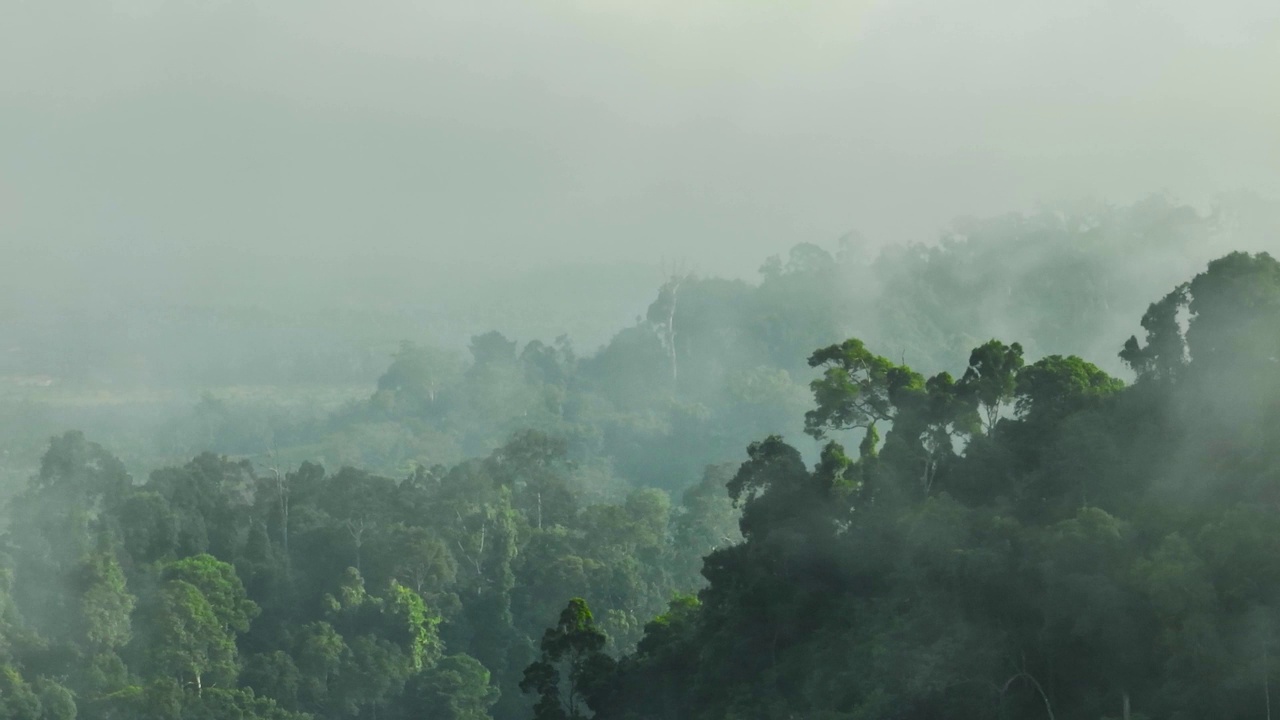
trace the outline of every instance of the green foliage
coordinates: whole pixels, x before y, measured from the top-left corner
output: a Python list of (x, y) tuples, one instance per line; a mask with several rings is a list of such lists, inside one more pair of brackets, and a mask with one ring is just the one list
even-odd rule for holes
[(238, 673), (236, 648), (233, 637), (223, 619), (224, 614), (196, 586), (181, 580), (169, 580), (161, 589), (154, 608), (150, 609), (152, 634), (148, 641), (154, 671), (167, 673), (199, 691), (207, 684), (223, 685), (232, 681)]
[(39, 697), (13, 666), (7, 664), (0, 667), (0, 715), (15, 720), (42, 720), (43, 708)]
[[(995, 259), (1020, 231), (1101, 242), (1042, 217), (972, 227), (969, 237), (885, 259), (884, 286), (920, 293), (876, 299), (874, 288), (842, 286), (869, 267), (852, 246), (834, 254), (809, 246), (765, 266), (760, 284), (684, 276), (667, 284), (648, 316), (592, 357), (577, 358), (568, 342), (519, 344), (495, 333), (475, 337), (469, 364), (405, 345), (368, 402), (350, 406), (313, 432), (367, 453), (375, 467), (266, 466), (208, 452), (135, 483), (117, 458), (76, 432), (54, 438), (37, 475), (10, 507), (0, 582), (0, 716), (20, 718), (464, 719), (868, 718), (1113, 717), (1255, 717), (1270, 695), (1280, 609), (1280, 557), (1275, 550), (1280, 414), (1280, 271), (1269, 255), (1227, 255), (1152, 306), (1122, 356), (1139, 377), (1131, 387), (1061, 346), (1082, 327), (1010, 344), (967, 338), (985, 326), (975, 321), (943, 339), (936, 323), (966, 318), (965, 302), (989, 303), (1015, 285)], [(1045, 327), (1053, 312), (1098, 309), (1042, 267), (1013, 327)], [(874, 352), (887, 337), (938, 344), (916, 369)], [(1112, 270), (1068, 253), (1062, 274), (1082, 287)], [(1151, 206), (1128, 220), (1163, 229), (1196, 224)], [(854, 321), (867, 327), (863, 338), (838, 342)], [(814, 402), (806, 415), (797, 403), (807, 382)], [(211, 398), (201, 412), (230, 413)], [(946, 357), (963, 373), (938, 371)]]
[(521, 691), (538, 695), (534, 717), (538, 720), (553, 720), (563, 718), (574, 720), (587, 717), (587, 709), (596, 710), (606, 690), (609, 679), (614, 669), (614, 660), (601, 652), (607, 642), (607, 636), (596, 628), (592, 614), (585, 601), (574, 597), (561, 613), (558, 623), (544, 633), (540, 644), (541, 658), (527, 667), (520, 685)]
[[(1077, 356), (1052, 355), (1023, 366), (1021, 348), (992, 341), (975, 350), (960, 383), (941, 373), (927, 380), (849, 341), (814, 355), (829, 371), (813, 386), (816, 407), (807, 420), (813, 434), (869, 425), (857, 460), (830, 444), (811, 470), (778, 436), (753, 444), (727, 491), (743, 509), (744, 543), (711, 552), (703, 569), (709, 581), (698, 602), (680, 601), (648, 627), (634, 654), (623, 659), (598, 718), (869, 717), (1253, 717), (1271, 697), (1279, 573), (1273, 542), (1276, 427), (1244, 422), (1280, 402), (1270, 344), (1280, 336), (1273, 304), (1280, 295), (1273, 260), (1239, 255), (1223, 259), (1148, 315), (1148, 346), (1125, 352), (1141, 379), (1132, 389)], [(1188, 304), (1187, 354), (1167, 337), (1171, 304)], [(1227, 406), (1226, 397), (1242, 387), (1252, 391)], [(874, 427), (890, 425), (882, 449)], [(976, 406), (984, 416), (980, 433), (971, 420)], [(933, 467), (919, 485), (921, 460)], [(998, 411), (1012, 403), (1017, 413), (1001, 418)]]
[(1153, 379), (1167, 381), (1176, 380), (1187, 361), (1187, 351), (1182, 329), (1179, 324), (1178, 312), (1186, 306), (1188, 290), (1187, 285), (1182, 285), (1148, 308), (1141, 321), (1146, 334), (1146, 347), (1139, 345), (1136, 336), (1131, 336), (1126, 342), (1119, 356), (1140, 379)]
[(490, 684), (490, 673), (476, 659), (464, 654), (445, 656), (432, 670), (422, 675), (410, 691), (411, 703), (408, 717), (418, 720), (490, 720), (489, 710), (498, 699), (499, 691)]
[(1024, 368), (1023, 349), (1019, 343), (1008, 345), (994, 339), (973, 350), (969, 359), (969, 366), (961, 381), (966, 390), (974, 396), (984, 411), (985, 430), (990, 435), (999, 419), (1001, 407), (1012, 402), (1018, 383), (1019, 372)]
[(84, 624), (83, 634), (88, 646), (94, 650), (112, 650), (122, 647), (130, 640), (131, 634), (130, 616), (135, 606), (135, 598), (128, 592), (124, 575), (113, 553), (104, 548), (96, 552), (83, 562), (77, 590), (80, 597), (81, 613)]
[(388, 611), (394, 622), (399, 625), (397, 633), (391, 634), (393, 638), (397, 635), (401, 637), (412, 666), (415, 671), (434, 665), (440, 657), (441, 649), (436, 628), (440, 620), (439, 615), (428, 609), (422, 597), (412, 589), (402, 586), (394, 580), (390, 584)]
[(248, 631), (250, 622), (260, 613), (259, 607), (247, 597), (242, 583), (237, 575), (234, 567), (207, 554), (202, 554), (175, 561), (166, 565), (161, 576), (163, 581), (185, 583), (197, 589), (208, 602), (222, 628), (227, 632), (244, 633)]
[(1017, 389), (1017, 409), (1031, 421), (1058, 419), (1087, 407), (1091, 403), (1115, 393), (1123, 387), (1122, 382), (1109, 376), (1095, 366), (1075, 356), (1065, 357), (1055, 355), (1040, 360), (1024, 369), (1018, 376)]
[(809, 357), (809, 366), (825, 368), (822, 378), (810, 383), (817, 407), (805, 416), (806, 432), (818, 438), (824, 437), (826, 429), (841, 430), (855, 428), (865, 428), (878, 421), (889, 421), (892, 417), (893, 405), (890, 392), (912, 382), (901, 369), (886, 358), (872, 354), (859, 339), (850, 339), (839, 345), (834, 345), (817, 351)]

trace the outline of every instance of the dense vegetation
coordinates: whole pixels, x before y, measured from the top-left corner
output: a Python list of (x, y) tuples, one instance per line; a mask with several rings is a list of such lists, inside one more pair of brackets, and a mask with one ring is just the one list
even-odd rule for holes
[[(753, 444), (727, 490), (741, 507), (744, 542), (711, 552), (702, 571), (711, 584), (695, 599), (676, 599), (619, 667), (581, 677), (600, 718), (1100, 718), (1240, 718), (1269, 716), (1280, 592), (1280, 556), (1275, 552), (1280, 455), (1280, 264), (1267, 255), (1231, 254), (1154, 304), (1144, 316), (1145, 343), (1131, 338), (1120, 354), (1139, 376), (1130, 388), (1080, 358), (1053, 355), (1024, 365), (1021, 347), (993, 341), (975, 349), (959, 381), (944, 372), (927, 379), (850, 341), (815, 352), (809, 360), (826, 371), (813, 387), (817, 406), (805, 416), (809, 432), (817, 436), (853, 426), (867, 429), (856, 457), (830, 442), (812, 470), (777, 436)], [(876, 428), (889, 426), (881, 444)]]
[[(403, 344), (369, 396), (324, 416), (253, 416), (213, 396), (157, 435), (192, 458), (134, 479), (125, 463), (78, 431), (55, 436), (30, 483), (9, 504), (0, 595), (0, 718), (75, 718), (498, 718), (733, 718), (1256, 717), (1270, 710), (1271, 650), (1280, 606), (1280, 557), (1272, 552), (1280, 462), (1280, 265), (1266, 254), (1231, 253), (1151, 305), (1141, 319), (1144, 337), (1124, 343), (1113, 309), (1144, 304), (1124, 262), (1186, 247), (1217, 221), (1160, 201), (1083, 217), (1054, 213), (971, 224), (941, 246), (869, 254), (848, 243), (835, 254), (807, 245), (765, 265), (759, 284), (672, 274), (644, 316), (593, 355), (579, 357), (567, 339), (521, 345), (494, 331), (472, 338), (469, 361), (437, 347)], [(1069, 353), (1093, 351), (1116, 338), (1098, 366)]]

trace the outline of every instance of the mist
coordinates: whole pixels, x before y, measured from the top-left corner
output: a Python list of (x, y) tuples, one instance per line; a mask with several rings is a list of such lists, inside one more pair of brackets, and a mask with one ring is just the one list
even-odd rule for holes
[(1267, 0), (588, 1), (0, 0), (0, 717), (18, 720), (243, 718), (247, 720), (695, 720), (1258, 717), (1270, 711), (1280, 617), (1280, 261), (1280, 4)]
[(853, 230), (878, 243), (929, 242), (953, 216), (995, 214), (1090, 198), (1122, 203), (1162, 191), (1204, 207), (1219, 195), (1246, 189), (1274, 197), (1280, 190), (1280, 11), (1270, 2), (1004, 2), (698, 3), (377, 3), (11, 2), (0, 30), (0, 227), (6, 295), (68, 305), (109, 302), (123, 309), (157, 303), (258, 304), (287, 308), (436, 302), (492, 279), (560, 265), (630, 267), (678, 259), (705, 273), (750, 277), (764, 257), (801, 242), (827, 244)]

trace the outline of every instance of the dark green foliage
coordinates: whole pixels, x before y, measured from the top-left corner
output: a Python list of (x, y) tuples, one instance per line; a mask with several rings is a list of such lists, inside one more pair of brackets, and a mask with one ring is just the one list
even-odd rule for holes
[[(520, 345), (495, 333), (475, 337), (469, 366), (412, 345), (401, 348), (370, 401), (335, 417), (331, 429), (375, 421), (413, 438), (445, 438), (472, 460), (412, 464), (395, 473), (306, 463), (276, 468), (207, 452), (136, 484), (119, 460), (76, 432), (53, 438), (37, 477), (11, 504), (0, 571), (0, 717), (69, 720), (229, 718), (431, 720), (823, 718), (1178, 718), (1263, 716), (1271, 693), (1280, 616), (1280, 507), (1280, 266), (1268, 255), (1227, 255), (1152, 306), (1121, 356), (1138, 377), (1130, 386), (1058, 345), (976, 340), (957, 353), (954, 337), (936, 350), (963, 372), (918, 372), (884, 342), (845, 339), (848, 301), (883, 310), (869, 328), (916, 316), (899, 329), (913, 344), (937, 330), (916, 311), (960, 318), (964, 299), (991, 300), (979, 285), (1002, 279), (981, 236), (1013, 230), (978, 226), (970, 238), (899, 260), (954, 299), (938, 306), (926, 297), (872, 300), (869, 289), (840, 289), (860, 260), (805, 245), (765, 267), (760, 285), (683, 276), (668, 281), (647, 317), (594, 356), (578, 359), (566, 340)], [(1042, 327), (1054, 308), (1096, 309), (1047, 272), (1034, 272), (1048, 300), (1028, 291), (1024, 327)], [(1110, 276), (1084, 255), (1062, 271), (1075, 280)], [(1065, 230), (1040, 217), (1012, 225), (1053, 235)], [(1153, 228), (1194, 222), (1138, 209)], [(811, 380), (809, 413), (795, 400)], [(417, 446), (380, 457), (419, 458)], [(659, 486), (684, 489), (679, 505)]]
[(589, 716), (587, 710), (596, 711), (604, 695), (614, 667), (614, 660), (602, 652), (608, 637), (596, 627), (590, 610), (582, 598), (573, 598), (561, 613), (557, 625), (545, 631), (540, 644), (541, 658), (527, 667), (520, 685), (522, 692), (537, 694), (538, 699), (533, 711), (536, 720), (578, 720)]
[(490, 709), (497, 700), (500, 692), (490, 684), (490, 672), (475, 659), (464, 654), (443, 657), (434, 669), (418, 677), (408, 692), (406, 717), (416, 720), (488, 720)]
[[(1019, 348), (991, 342), (974, 351), (970, 369), (958, 384), (941, 374), (927, 381), (850, 341), (814, 356), (832, 370), (813, 386), (817, 408), (807, 419), (816, 435), (857, 425), (892, 424), (881, 452), (870, 429), (856, 460), (831, 444), (811, 471), (798, 462), (798, 453), (776, 437), (754, 444), (728, 491), (743, 507), (744, 543), (708, 555), (700, 603), (685, 601), (648, 626), (635, 654), (623, 659), (599, 718), (1098, 718), (1264, 717), (1271, 697), (1280, 581), (1274, 543), (1277, 426), (1241, 422), (1280, 407), (1274, 358), (1280, 266), (1266, 256), (1230, 255), (1169, 297), (1189, 308), (1184, 356), (1158, 306), (1148, 314), (1149, 352), (1131, 342), (1125, 356), (1141, 374), (1131, 389), (1079, 357), (1052, 355), (1023, 367)], [(918, 486), (920, 459), (931, 455), (937, 464), (931, 481)], [(969, 422), (973, 399), (986, 416), (980, 427)], [(994, 411), (1012, 403), (1016, 414), (1002, 419)]]

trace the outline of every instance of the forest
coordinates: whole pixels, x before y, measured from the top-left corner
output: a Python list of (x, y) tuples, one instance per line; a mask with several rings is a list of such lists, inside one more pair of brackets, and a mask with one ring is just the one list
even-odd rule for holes
[[(965, 220), (935, 244), (871, 249), (851, 237), (833, 251), (807, 244), (765, 262), (755, 283), (672, 271), (642, 316), (587, 355), (567, 337), (519, 342), (495, 330), (473, 336), (466, 353), (406, 340), (360, 397), (305, 412), (207, 394), (194, 406), (157, 421), (100, 425), (124, 450), (77, 428), (39, 438), (38, 466), (6, 493), (0, 597), (0, 717), (18, 720), (459, 720), (1098, 719), (1269, 718), (1280, 614), (1280, 263), (1263, 251), (1204, 254), (1231, 214), (1206, 214), (1159, 196), (1133, 205)], [(24, 422), (20, 410), (4, 417), (11, 447), (34, 446), (41, 423)]]

